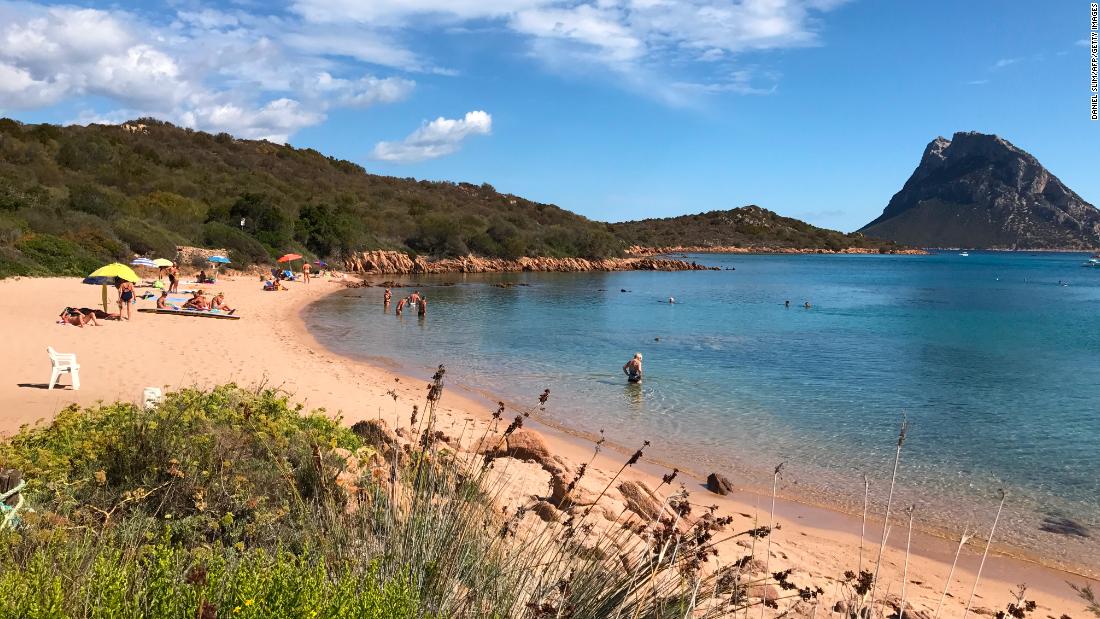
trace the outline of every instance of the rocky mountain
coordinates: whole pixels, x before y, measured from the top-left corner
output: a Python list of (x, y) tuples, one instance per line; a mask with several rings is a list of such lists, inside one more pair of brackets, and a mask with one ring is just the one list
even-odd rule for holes
[(927, 146), (919, 165), (900, 191), (893, 196), (882, 215), (860, 230), (866, 235), (924, 247), (953, 247), (1011, 249), (1094, 249), (1100, 246), (1100, 211), (1071, 190), (1040, 164), (1036, 158), (1000, 137), (976, 132), (958, 132), (949, 140), (939, 136)]

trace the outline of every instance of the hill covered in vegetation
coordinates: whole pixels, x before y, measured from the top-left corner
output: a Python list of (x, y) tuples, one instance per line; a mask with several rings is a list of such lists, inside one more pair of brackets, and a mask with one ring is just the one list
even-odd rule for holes
[(758, 248), (826, 249), (836, 251), (849, 248), (878, 249), (885, 251), (900, 249), (895, 243), (866, 237), (859, 233), (845, 233), (817, 227), (797, 219), (782, 216), (758, 206), (750, 205), (739, 208), (666, 218), (649, 219), (611, 224), (611, 231), (631, 245), (650, 247), (671, 247), (724, 248), (735, 247)]
[(177, 245), (226, 248), (236, 266), (267, 262), (288, 251), (312, 258), (345, 259), (364, 250), (382, 249), (436, 257), (476, 256), (511, 259), (529, 257), (602, 259), (621, 255), (628, 245), (784, 247), (833, 249), (883, 245), (862, 237), (823, 229), (754, 206), (696, 215), (613, 224), (597, 222), (555, 206), (500, 193), (487, 184), (421, 181), (368, 174), (361, 166), (306, 149), (195, 131), (147, 118), (124, 125), (73, 126), (31, 125), (0, 118), (0, 275), (83, 275), (111, 260), (127, 261), (135, 255), (174, 257)]
[(78, 126), (28, 125), (0, 118), (0, 275), (57, 273), (81, 275), (111, 259), (126, 259), (138, 253), (174, 257), (176, 244), (228, 248), (235, 264), (262, 263), (289, 250), (320, 258), (337, 258), (362, 249), (391, 249), (438, 256), (476, 255), (511, 258), (530, 256), (601, 258), (621, 254), (623, 243), (600, 224), (560, 208), (497, 192), (489, 185), (420, 181), (367, 174), (362, 167), (307, 149), (199, 132), (144, 118), (145, 131), (131, 132), (119, 126)]

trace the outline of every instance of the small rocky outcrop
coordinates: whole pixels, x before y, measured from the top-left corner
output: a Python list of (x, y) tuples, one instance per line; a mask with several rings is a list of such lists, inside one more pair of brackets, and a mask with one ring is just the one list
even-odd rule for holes
[(861, 230), (866, 236), (926, 247), (1013, 249), (1065, 249), (1088, 250), (1100, 247), (1100, 211), (1071, 190), (1041, 165), (1035, 157), (998, 136), (971, 132), (958, 132), (949, 140), (939, 136), (927, 145), (919, 165), (900, 191), (894, 195), (881, 215)]
[(707, 478), (706, 483), (708, 490), (717, 494), (724, 496), (733, 492), (733, 485), (726, 476), (716, 473), (711, 473)]
[(664, 514), (663, 502), (641, 481), (623, 481), (618, 487), (628, 509), (647, 521), (655, 521), (660, 519)]
[(572, 272), (641, 270), (664, 271), (718, 270), (714, 267), (707, 267), (696, 263), (659, 257), (637, 257), (594, 259), (574, 258), (522, 257), (514, 260), (473, 256), (430, 260), (422, 256), (411, 257), (402, 252), (379, 250), (359, 252), (344, 261), (344, 268), (349, 272), (385, 274), (479, 273), (504, 272)]

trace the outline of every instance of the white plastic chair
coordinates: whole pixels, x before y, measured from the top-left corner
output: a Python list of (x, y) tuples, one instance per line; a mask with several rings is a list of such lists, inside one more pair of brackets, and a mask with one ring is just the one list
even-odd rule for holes
[(155, 408), (159, 403), (163, 401), (163, 394), (161, 389), (157, 387), (146, 387), (143, 392), (143, 405), (145, 409)]
[(52, 366), (51, 376), (48, 389), (53, 389), (62, 373), (68, 372), (71, 376), (72, 386), (73, 390), (79, 390), (80, 386), (79, 375), (79, 366), (74, 353), (59, 353), (51, 347), (47, 347)]

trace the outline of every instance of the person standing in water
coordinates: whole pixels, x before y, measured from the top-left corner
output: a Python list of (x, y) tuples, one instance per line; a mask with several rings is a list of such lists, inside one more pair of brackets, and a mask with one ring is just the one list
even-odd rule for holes
[(406, 304), (406, 300), (407, 299), (403, 298), (398, 301), (395, 311), (396, 315), (400, 316), (402, 313)]
[(642, 361), (643, 357), (640, 352), (635, 354), (634, 357), (623, 366), (623, 371), (630, 383), (639, 383), (642, 379)]
[(390, 288), (386, 288), (384, 292), (384, 305), (387, 306), (391, 303), (392, 294)]
[(789, 309), (790, 305), (790, 303), (789, 299), (785, 301), (785, 308)]
[(421, 297), (417, 307), (417, 312), (418, 316), (422, 318), (426, 316), (426, 297)]

